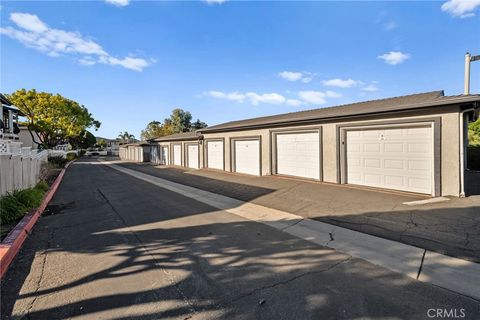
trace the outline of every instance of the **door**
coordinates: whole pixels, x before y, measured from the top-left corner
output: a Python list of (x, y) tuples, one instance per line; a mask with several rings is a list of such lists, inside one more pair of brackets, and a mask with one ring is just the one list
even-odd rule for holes
[(431, 125), (421, 126), (407, 126), (403, 127), (368, 129), (354, 129), (346, 131), (346, 164), (347, 168), (346, 183), (353, 184), (420, 193), (432, 194), (434, 185), (433, 176), (433, 131)]
[(173, 164), (179, 166), (183, 165), (182, 164), (181, 159), (181, 154), (182, 154), (181, 150), (182, 148), (180, 144), (177, 144), (173, 145)]
[(207, 167), (215, 169), (224, 170), (224, 146), (223, 141), (207, 141)]
[(160, 162), (159, 157), (159, 146), (157, 145), (151, 145), (150, 148), (150, 162), (157, 164), (161, 163)]
[(257, 140), (234, 140), (234, 171), (236, 172), (254, 175), (260, 175), (260, 142), (257, 138)]
[(276, 162), (277, 174), (301, 177), (312, 179), (320, 179), (320, 135), (318, 131), (312, 132), (282, 133), (276, 134)]
[(198, 169), (199, 167), (199, 151), (198, 144), (194, 144), (196, 145), (187, 145), (187, 151), (188, 167)]
[(169, 157), (169, 151), (167, 146), (161, 146), (160, 151), (161, 149), (161, 153), (160, 158), (161, 164), (165, 165), (169, 165), (170, 164)]

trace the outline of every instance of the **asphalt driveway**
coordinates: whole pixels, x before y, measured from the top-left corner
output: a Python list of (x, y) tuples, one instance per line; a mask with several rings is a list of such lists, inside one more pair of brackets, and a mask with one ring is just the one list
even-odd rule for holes
[(358, 231), (438, 252), (444, 254), (480, 263), (480, 196), (471, 196), (467, 198), (453, 198), (446, 202), (417, 206), (407, 206), (402, 203), (422, 199), (426, 197), (401, 193), (372, 191), (367, 189), (268, 176), (259, 177), (208, 170), (193, 170), (175, 167), (156, 166), (146, 163), (132, 163), (124, 162), (118, 164), (126, 167), (176, 182), (257, 204)]
[[(41, 218), (2, 282), (2, 319), (25, 317), (29, 319), (241, 319), (428, 319), (427, 312), (431, 309), (464, 310), (467, 319), (475, 319), (480, 311), (480, 303), (449, 291), (418, 281), (327, 248), (320, 247), (264, 225), (247, 220), (118, 172), (97, 162), (77, 161), (69, 169), (45, 216)], [(266, 188), (255, 187), (259, 191), (269, 192)]]

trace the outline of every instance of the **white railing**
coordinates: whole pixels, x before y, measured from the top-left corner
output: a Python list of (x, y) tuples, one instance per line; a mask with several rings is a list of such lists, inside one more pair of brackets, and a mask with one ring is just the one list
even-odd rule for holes
[(39, 182), (42, 165), (48, 162), (48, 152), (45, 150), (41, 151), (35, 150), (31, 150), (31, 147), (21, 147), (21, 142), (6, 140), (0, 140), (0, 197), (12, 191), (25, 189), (33, 187)]

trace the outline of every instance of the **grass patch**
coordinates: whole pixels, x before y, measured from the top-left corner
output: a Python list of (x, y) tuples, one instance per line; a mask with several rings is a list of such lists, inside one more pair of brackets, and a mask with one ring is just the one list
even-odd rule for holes
[(8, 232), (12, 224), (15, 223), (23, 217), (27, 213), (40, 205), (44, 195), (49, 188), (46, 182), (41, 181), (33, 188), (12, 192), (0, 198), (0, 228), (2, 236)]

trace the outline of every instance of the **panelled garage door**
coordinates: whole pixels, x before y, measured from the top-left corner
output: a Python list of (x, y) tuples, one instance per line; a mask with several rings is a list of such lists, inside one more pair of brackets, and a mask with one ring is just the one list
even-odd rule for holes
[(295, 176), (314, 179), (320, 179), (320, 150), (319, 141), (320, 137), (319, 132), (308, 132), (304, 133), (282, 133), (276, 134), (276, 173), (284, 175)]
[(236, 172), (249, 174), (254, 175), (260, 175), (260, 140), (234, 140), (234, 171)]
[(170, 165), (169, 154), (168, 150), (169, 152), (168, 146), (161, 146), (160, 151), (161, 149), (161, 156), (160, 154), (161, 162), (161, 163), (165, 165)]
[(425, 126), (410, 126), (380, 129), (350, 130), (346, 131), (347, 183), (405, 191), (429, 194), (433, 194), (433, 131), (430, 125)]
[(180, 166), (182, 165), (181, 160), (181, 148), (182, 148), (180, 144), (173, 145), (173, 164), (176, 165)]
[(215, 169), (224, 170), (224, 148), (223, 141), (207, 141), (207, 167)]
[(189, 168), (193, 168), (198, 169), (199, 167), (199, 152), (198, 145), (196, 144), (194, 145), (187, 145), (187, 157), (188, 161), (187, 163)]

